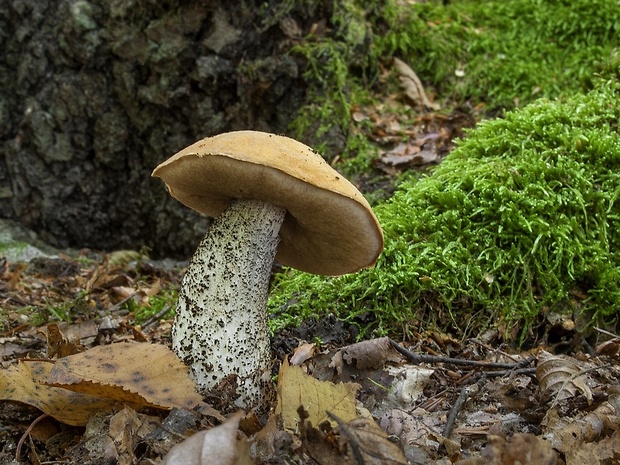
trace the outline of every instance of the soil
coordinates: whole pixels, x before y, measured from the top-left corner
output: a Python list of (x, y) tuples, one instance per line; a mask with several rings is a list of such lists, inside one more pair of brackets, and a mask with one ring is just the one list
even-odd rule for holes
[[(607, 342), (585, 351), (577, 336), (566, 327), (557, 345), (548, 341), (526, 352), (503, 344), (499, 331), (490, 331), (463, 342), (433, 331), (418, 334), (409, 342), (380, 338), (356, 343), (356, 326), (328, 316), (273, 335), (274, 375), (278, 375), (278, 396), (267, 413), (246, 412), (242, 418), (235, 417), (231, 399), (214, 392), (194, 408), (171, 408), (143, 402), (152, 378), (144, 375), (145, 388), (124, 386), (122, 391), (142, 393), (135, 403), (115, 402), (106, 409), (86, 406), (78, 422), (67, 420), (67, 409), (49, 410), (34, 395), (1, 402), (1, 463), (130, 464), (158, 463), (174, 445), (198, 431), (211, 432), (218, 446), (210, 454), (226, 451), (241, 460), (217, 463), (295, 464), (454, 463), (462, 464), (577, 463), (586, 449), (591, 458), (584, 463), (618, 463), (620, 436), (620, 337), (609, 337)], [(158, 364), (147, 355), (116, 357), (114, 349), (150, 345), (170, 347), (171, 304), (145, 316), (144, 310), (170, 290), (177, 289), (184, 268), (147, 260), (125, 263), (117, 257), (91, 255), (78, 257), (36, 258), (28, 264), (0, 262), (0, 301), (5, 313), (0, 347), (3, 359), (0, 375), (0, 397), (15, 399), (9, 375), (15, 367), (39, 361), (55, 364), (101, 349), (120, 377), (125, 365), (143, 371)], [(101, 383), (97, 395), (117, 397), (104, 380), (104, 365), (96, 365), (89, 385)], [(314, 419), (311, 407), (318, 402), (332, 413), (332, 426)], [(228, 424), (238, 435), (221, 439), (216, 425)], [(343, 399), (331, 392), (339, 386), (355, 386)], [(353, 418), (339, 409), (346, 398), (351, 404)], [(183, 463), (214, 463), (196, 457)], [(299, 369), (296, 382), (291, 381), (291, 369)], [(178, 376), (166, 368), (168, 380)], [(300, 389), (291, 402), (289, 392)], [(74, 389), (68, 383), (56, 390)], [(179, 447), (182, 454), (189, 446), (184, 443)], [(48, 388), (38, 383), (37, 392)]]

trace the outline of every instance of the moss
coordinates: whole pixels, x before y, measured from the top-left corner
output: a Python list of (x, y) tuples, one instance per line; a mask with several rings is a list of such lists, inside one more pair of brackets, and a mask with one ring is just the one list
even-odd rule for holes
[[(348, 0), (333, 3), (326, 33), (305, 36), (290, 52), (302, 56), (306, 64), (304, 76), (310, 86), (307, 106), (301, 109), (292, 127), (297, 137), (310, 142), (329, 158), (338, 155), (345, 161), (354, 159), (360, 152), (350, 150), (351, 140), (360, 136), (351, 129), (351, 108), (372, 98), (379, 100), (396, 91), (396, 79), (379, 79), (380, 68), (390, 69), (393, 57), (397, 56), (411, 65), (430, 92), (446, 107), (484, 104), (488, 115), (521, 106), (540, 98), (554, 98), (592, 89), (592, 74), (602, 68), (615, 48), (620, 45), (620, 6), (616, 0), (486, 0), (459, 0), (446, 5), (438, 1), (405, 3), (394, 0)], [(336, 125), (348, 140), (342, 149), (332, 154), (324, 137)], [(367, 169), (369, 164), (357, 163)]]
[[(391, 200), (375, 209), (385, 232), (386, 247), (375, 268), (334, 279), (290, 271), (278, 276), (270, 305), (274, 328), (313, 316), (333, 313), (355, 322), (369, 321), (367, 332), (401, 334), (436, 323), (465, 335), (469, 321), (477, 329), (500, 319), (523, 322), (526, 329), (540, 312), (552, 309), (571, 312), (578, 308), (591, 318), (616, 316), (620, 305), (620, 180), (620, 140), (617, 135), (620, 114), (618, 81), (608, 81), (587, 94), (580, 94), (563, 101), (540, 100), (520, 110), (509, 112), (504, 119), (483, 122), (467, 136), (431, 175), (403, 184)], [(581, 301), (571, 296), (574, 292), (588, 296)]]
[[(590, 88), (592, 74), (619, 44), (620, 6), (614, 0), (544, 0), (486, 1), (464, 0), (440, 7), (430, 1), (400, 16), (376, 43), (382, 54), (400, 54), (415, 65), (417, 71), (439, 89), (443, 96), (451, 96), (457, 103), (470, 99), (473, 103), (486, 102), (488, 109), (509, 108), (530, 102), (539, 97), (553, 98)], [(415, 41), (410, 38), (411, 31), (415, 31)], [(458, 69), (463, 73), (459, 78), (455, 73)]]

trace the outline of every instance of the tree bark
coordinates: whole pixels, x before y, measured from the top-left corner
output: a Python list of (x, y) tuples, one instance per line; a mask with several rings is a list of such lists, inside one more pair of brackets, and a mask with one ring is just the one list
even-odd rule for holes
[(284, 133), (304, 101), (306, 85), (301, 75), (302, 61), (289, 52), (299, 31), (308, 31), (314, 22), (327, 14), (317, 1), (315, 7), (297, 6), (286, 12), (286, 2), (173, 0), (6, 0), (0, 4), (0, 209), (0, 217), (18, 220), (52, 245), (108, 249), (150, 247), (156, 256), (189, 256), (204, 233), (208, 222), (169, 197), (160, 181), (149, 177), (153, 167), (179, 150), (201, 138), (230, 130), (252, 129)]

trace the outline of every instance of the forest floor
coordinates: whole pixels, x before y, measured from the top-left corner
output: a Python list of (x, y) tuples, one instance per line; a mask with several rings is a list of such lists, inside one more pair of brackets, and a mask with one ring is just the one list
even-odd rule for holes
[[(177, 289), (183, 268), (171, 268), (146, 260), (112, 265), (109, 255), (96, 259), (60, 257), (35, 259), (29, 263), (0, 263), (0, 304), (3, 310), (2, 352), (0, 426), (0, 463), (59, 464), (158, 464), (172, 446), (199, 430), (198, 444), (185, 443), (169, 463), (200, 464), (428, 464), (554, 464), (620, 464), (620, 338), (612, 338), (587, 353), (577, 350), (576, 341), (563, 340), (561, 344), (521, 351), (502, 345), (494, 346), (494, 331), (461, 342), (438, 332), (427, 332), (406, 343), (385, 338), (355, 342), (347, 325), (329, 317), (275, 334), (272, 346), (278, 376), (277, 397), (267, 415), (234, 414), (235, 409), (214, 394), (205, 404), (196, 394), (184, 368), (169, 349), (172, 320), (169, 304), (155, 310), (156, 298)], [(162, 387), (175, 393), (163, 399)]]
[[(300, 464), (339, 465), (409, 464), (512, 465), (523, 464), (620, 465), (620, 336), (598, 330), (605, 342), (592, 345), (580, 335), (577, 322), (569, 319), (552, 321), (546, 315), (532, 328), (541, 334), (519, 348), (502, 341), (500, 327), (477, 332), (475, 338), (460, 339), (439, 329), (358, 341), (355, 327), (330, 316), (278, 331), (272, 338), (275, 398), (267, 413), (239, 412), (215, 391), (207, 398), (198, 397), (185, 369), (170, 349), (173, 308), (185, 264), (152, 261), (137, 252), (105, 254), (85, 250), (23, 262), (0, 259), (0, 464), (103, 464), (142, 465), (160, 463), (194, 465)], [(469, 14), (429, 17), (426, 63), (427, 74), (436, 69), (435, 85), (445, 82), (446, 92), (502, 96), (518, 108), (515, 84), (520, 82), (530, 100), (557, 86), (560, 78), (577, 87), (594, 73), (583, 63), (597, 60), (591, 40), (617, 36), (600, 24), (616, 21), (595, 5), (591, 14), (556, 15), (559, 5), (541, 2), (551, 18), (529, 28), (539, 11), (527, 5), (515, 15), (499, 14), (491, 2), (444, 2), (449, 10), (463, 4), (484, 5), (483, 28), (471, 23)], [(413, 70), (402, 62), (397, 73), (379, 77), (386, 93), (372, 105), (351, 108), (350, 127), (377, 150), (370, 169), (355, 181), (374, 205), (391, 195), (398, 180), (441, 162), (465, 128), (473, 127), (491, 109), (459, 99), (459, 110), (438, 110), (432, 94), (427, 95)], [(400, 52), (410, 49), (411, 23), (403, 22), (401, 34), (391, 26), (382, 49)], [(492, 51), (468, 60), (468, 68), (452, 70), (449, 57), (466, 49), (476, 51), (473, 40), (479, 40)], [(506, 29), (511, 37), (513, 28), (529, 33), (514, 48), (517, 59), (506, 60), (504, 36), (483, 32)], [(576, 49), (573, 64), (579, 72), (568, 72), (563, 40)], [(501, 77), (494, 92), (479, 82), (494, 73)], [(545, 45), (530, 63), (534, 42)], [(338, 82), (337, 92), (343, 91), (339, 80), (326, 78), (318, 82)], [(497, 2), (504, 9), (518, 2)], [(557, 61), (548, 52), (558, 46)], [(340, 168), (338, 155), (329, 162)], [(555, 61), (560, 71), (550, 72)]]
[[(194, 441), (184, 443), (163, 463), (206, 464), (451, 464), (620, 464), (620, 338), (610, 333), (605, 342), (593, 348), (580, 338), (571, 321), (545, 322), (539, 329), (556, 335), (525, 351), (498, 341), (499, 327), (462, 341), (436, 330), (418, 333), (404, 341), (385, 338), (355, 341), (355, 329), (332, 317), (304, 322), (300, 327), (278, 331), (271, 340), (277, 393), (269, 412), (236, 414), (230, 402), (216, 395), (200, 399), (182, 366), (169, 349), (173, 307), (184, 265), (151, 261), (136, 253), (95, 254), (85, 249), (78, 254), (37, 258), (28, 263), (0, 261), (0, 307), (2, 311), (0, 390), (0, 462), (10, 464), (159, 464), (173, 446), (197, 432)], [(369, 137), (380, 146), (392, 147), (379, 152), (375, 167), (386, 188), (400, 171), (440, 162), (463, 127), (471, 126), (475, 117), (456, 113), (451, 116), (423, 115), (413, 122), (404, 122), (397, 114), (359, 108), (351, 115), (355, 121), (371, 120)], [(410, 144), (399, 144), (403, 131), (410, 131)]]

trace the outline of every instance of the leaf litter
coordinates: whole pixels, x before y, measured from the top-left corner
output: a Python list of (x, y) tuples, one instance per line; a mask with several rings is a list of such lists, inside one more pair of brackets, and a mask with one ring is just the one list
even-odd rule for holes
[[(326, 465), (415, 464), (604, 464), (620, 462), (620, 336), (613, 334), (589, 353), (570, 352), (570, 330), (560, 344), (521, 351), (499, 345), (501, 327), (480, 334), (478, 338), (460, 341), (434, 331), (413, 334), (400, 344), (385, 338), (355, 342), (344, 324), (319, 324), (276, 333), (272, 347), (280, 366), (277, 377), (277, 401), (269, 414), (223, 412), (201, 401), (180, 363), (168, 349), (172, 307), (164, 305), (145, 320), (139, 314), (170, 289), (177, 290), (182, 268), (150, 261), (143, 252), (123, 251), (99, 257), (84, 249), (78, 257), (62, 256), (12, 264), (0, 258), (0, 305), (2, 313), (0, 388), (0, 463), (9, 463), (134, 464), (315, 464)], [(389, 176), (439, 163), (463, 128), (473, 126), (478, 109), (447, 114), (428, 112), (439, 107), (429, 97), (410, 65), (395, 62), (380, 79), (395, 75), (402, 87), (400, 93), (383, 97), (378, 105), (350, 109), (353, 126), (379, 148), (374, 167)], [(403, 113), (403, 102), (412, 106)]]
[[(20, 457), (24, 464), (56, 459), (74, 463), (146, 464), (150, 462), (200, 464), (294, 463), (301, 464), (456, 463), (465, 464), (567, 463), (610, 463), (619, 456), (620, 371), (616, 336), (591, 354), (555, 355), (552, 348), (524, 353), (493, 348), (494, 332), (483, 341), (458, 341), (437, 332), (417, 335), (406, 345), (382, 338), (344, 344), (317, 345), (308, 334), (287, 351), (281, 337), (274, 338), (274, 349), (282, 363), (278, 374), (277, 402), (272, 413), (261, 417), (251, 412), (225, 415), (202, 402), (179, 359), (166, 347), (172, 320), (161, 317), (145, 328), (135, 324), (134, 304), (147, 302), (146, 295), (158, 295), (168, 285), (177, 286), (181, 271), (166, 271), (147, 266), (148, 273), (141, 276), (129, 265), (110, 265), (105, 261), (87, 266), (60, 266), (72, 272), (59, 276), (49, 264), (35, 272), (16, 266), (3, 273), (2, 296), (10, 328), (1, 341), (5, 355), (0, 380), (3, 413), (1, 423), (13, 433), (4, 439), (3, 449), (16, 451), (18, 438), (31, 438), (20, 443), (19, 454), (0, 455), (1, 459)], [(66, 299), (78, 309), (68, 321), (34, 325), (20, 317), (20, 308), (40, 308)], [(38, 416), (25, 406), (40, 410)], [(70, 430), (73, 441), (65, 440)]]

